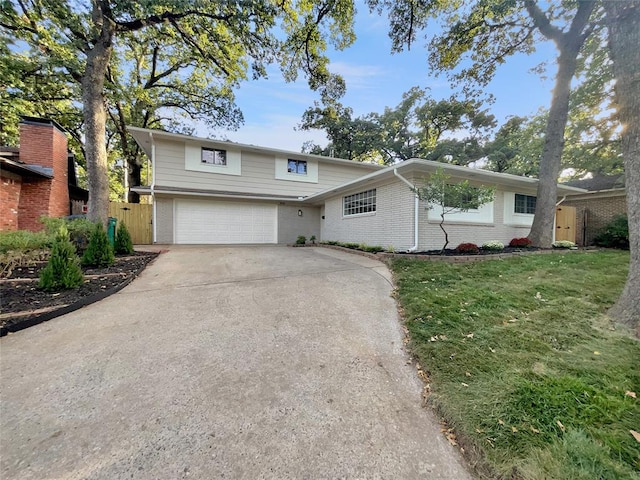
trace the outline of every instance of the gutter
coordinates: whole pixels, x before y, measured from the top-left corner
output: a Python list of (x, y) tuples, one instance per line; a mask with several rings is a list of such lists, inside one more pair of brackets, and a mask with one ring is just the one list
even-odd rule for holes
[(408, 252), (413, 252), (417, 251), (418, 247), (419, 233), (419, 227), (418, 223), (419, 217), (419, 198), (416, 192), (416, 187), (412, 184), (405, 178), (398, 173), (397, 168), (394, 168), (393, 171), (394, 175), (410, 187), (410, 188), (414, 193), (414, 245), (408, 249)]
[(155, 191), (154, 193), (156, 178), (156, 162), (155, 153), (156, 155), (155, 143), (153, 137), (153, 133), (149, 131), (149, 136), (151, 144), (151, 151), (152, 173), (152, 182), (150, 187), (150, 191), (152, 202), (153, 213), (152, 218), (152, 243), (155, 244), (157, 243), (157, 205), (155, 199)]

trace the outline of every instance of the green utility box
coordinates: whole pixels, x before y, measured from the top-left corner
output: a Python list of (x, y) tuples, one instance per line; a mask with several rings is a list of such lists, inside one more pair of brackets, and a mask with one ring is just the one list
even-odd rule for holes
[(108, 218), (108, 222), (107, 233), (108, 239), (112, 247), (115, 247), (115, 240), (116, 230), (117, 218), (111, 217)]

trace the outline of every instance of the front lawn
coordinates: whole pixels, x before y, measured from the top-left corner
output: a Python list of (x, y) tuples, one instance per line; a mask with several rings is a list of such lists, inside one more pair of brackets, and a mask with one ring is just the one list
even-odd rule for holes
[(640, 343), (614, 328), (603, 314), (620, 293), (626, 278), (629, 255), (625, 252), (571, 252), (462, 264), (401, 259), (393, 261), (392, 266), (413, 352), (428, 377), (431, 393), (429, 398), (469, 452), (475, 451), (481, 463), (500, 478), (553, 479), (640, 479), (640, 444), (630, 431), (640, 432), (640, 392)]

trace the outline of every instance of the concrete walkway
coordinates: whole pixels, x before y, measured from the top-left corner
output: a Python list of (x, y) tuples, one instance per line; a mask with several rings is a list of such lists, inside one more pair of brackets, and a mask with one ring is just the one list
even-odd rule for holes
[(458, 454), (445, 440), (434, 417), (420, 406), (420, 385), (402, 350), (402, 337), (386, 266), (368, 258), (320, 248), (254, 247), (171, 247), (130, 286), (101, 302), (1, 339), (0, 477), (4, 479), (207, 479), (310, 478), (469, 479)]

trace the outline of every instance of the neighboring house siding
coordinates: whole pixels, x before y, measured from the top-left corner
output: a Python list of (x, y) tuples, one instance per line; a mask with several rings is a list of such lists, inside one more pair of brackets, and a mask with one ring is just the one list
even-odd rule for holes
[(588, 196), (581, 196), (574, 199), (569, 197), (563, 204), (563, 205), (576, 207), (576, 243), (581, 246), (585, 246), (592, 245), (595, 237), (615, 216), (627, 214), (627, 208), (626, 195), (624, 189), (607, 195), (597, 194), (592, 194)]
[(156, 227), (156, 243), (167, 244), (173, 243), (174, 207), (174, 202), (172, 198), (163, 197), (159, 195), (155, 197), (155, 211), (157, 216), (154, 220)]
[[(369, 185), (345, 192), (338, 196), (328, 199), (325, 203), (322, 233), (322, 240), (333, 241), (365, 243), (369, 245), (378, 245), (384, 248), (392, 247), (397, 250), (409, 249), (413, 244), (414, 196), (408, 187), (397, 182), (380, 185)], [(376, 187), (376, 213), (343, 217), (343, 197), (370, 189)]]
[[(292, 244), (297, 240), (298, 236), (303, 235), (309, 241), (311, 236), (316, 236), (316, 242), (320, 240), (320, 207), (313, 207), (296, 205), (280, 204), (278, 207), (278, 243), (283, 244)], [(302, 211), (302, 216), (297, 215), (299, 210)]]
[(2, 171), (0, 180), (2, 184), (0, 191), (0, 230), (18, 230), (18, 210), (20, 198), (22, 180), (20, 176), (9, 172)]
[(166, 187), (237, 192), (249, 194), (266, 194), (274, 196), (306, 196), (347, 182), (369, 173), (371, 170), (363, 168), (357, 164), (353, 166), (320, 162), (318, 166), (318, 183), (309, 183), (275, 179), (276, 156), (249, 152), (241, 152), (241, 176), (185, 170), (185, 143), (156, 140), (156, 185)]

